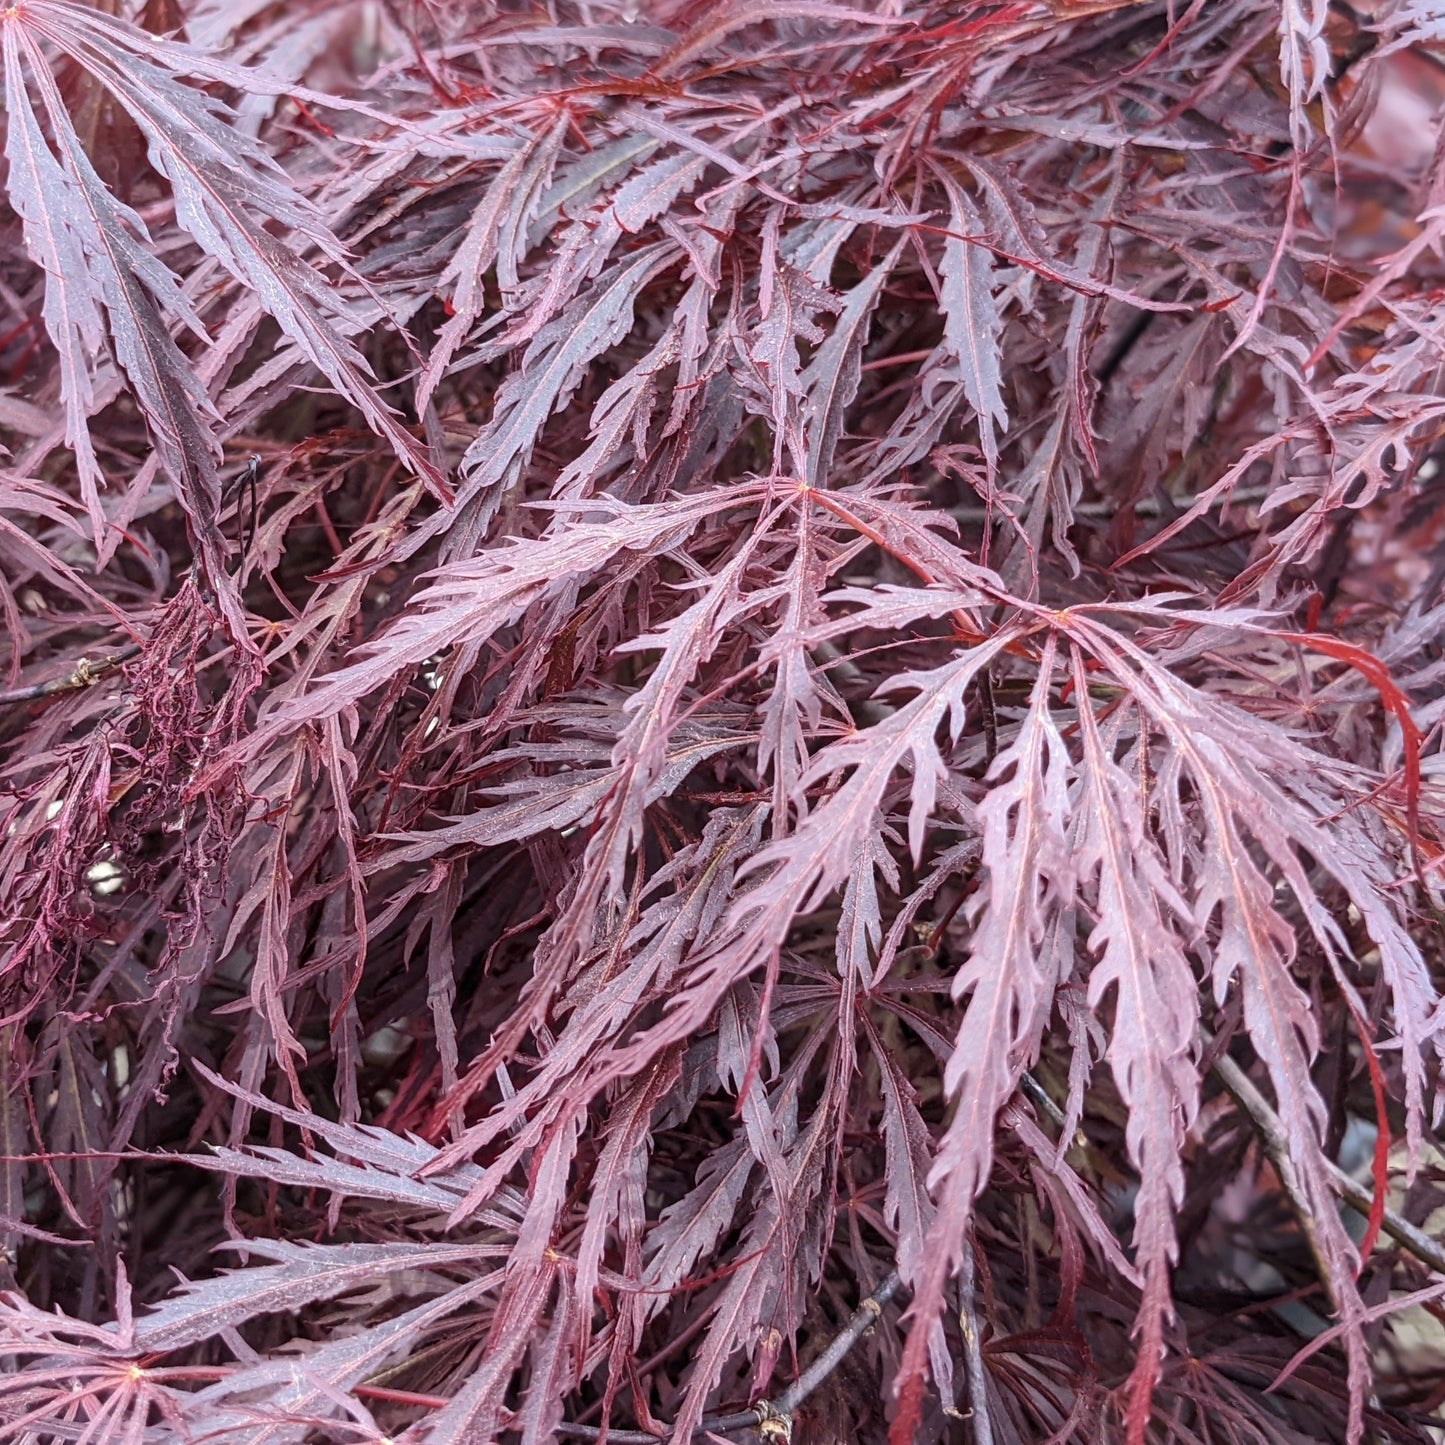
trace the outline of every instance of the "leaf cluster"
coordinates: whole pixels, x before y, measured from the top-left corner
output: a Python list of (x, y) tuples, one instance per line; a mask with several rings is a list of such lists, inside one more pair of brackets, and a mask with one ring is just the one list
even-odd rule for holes
[(787, 1422), (799, 1441), (1427, 1442), (1445, 1394), (1438, 1267), (1445, 817), (1444, 25), (1430, 0), (1360, 6), (1322, 0), (887, 0), (425, 0), (20, 0), (0, 11), (6, 163), (0, 222), (0, 622), (6, 671), (0, 698), (0, 1441), (505, 1441), (692, 1436), (704, 1420), (780, 1398), (895, 1268), (902, 1289), (824, 1357), (821, 1385)]

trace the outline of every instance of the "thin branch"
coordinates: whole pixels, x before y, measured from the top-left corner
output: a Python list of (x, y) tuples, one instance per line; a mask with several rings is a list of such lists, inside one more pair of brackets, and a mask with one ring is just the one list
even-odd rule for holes
[[(1213, 500), (1210, 510), (1223, 505), (1247, 505), (1266, 499), (1271, 489), (1267, 486), (1238, 488)], [(976, 524), (997, 519), (1000, 515), (998, 507), (991, 509), (982, 506), (960, 505), (948, 509), (950, 516), (964, 524)], [(1080, 502), (1071, 509), (1076, 517), (1111, 518), (1119, 509), (1118, 503), (1110, 500)], [(1159, 498), (1151, 496), (1138, 499), (1131, 508), (1137, 516), (1148, 517), (1163, 515), (1163, 505)], [(1174, 500), (1179, 515), (1183, 515), (1196, 499), (1191, 497)]]
[(974, 1445), (995, 1445), (987, 1401), (987, 1383), (975, 1294), (976, 1267), (971, 1234), (965, 1243), (960, 1266), (960, 1325), (963, 1337), (965, 1373), (969, 1394), (968, 1418), (971, 1422)]
[(875, 1325), (881, 1317), (883, 1308), (903, 1284), (899, 1271), (895, 1267), (869, 1296), (864, 1299), (847, 1324), (820, 1356), (775, 1402), (775, 1409), (789, 1414), (795, 1410), (826, 1380), (867, 1331)]
[[(1293, 1191), (1295, 1177), (1287, 1137), (1282, 1121), (1239, 1065), (1224, 1053), (1214, 1064), (1214, 1070), (1229, 1092), (1249, 1116), (1287, 1191)], [(1381, 1226), (1400, 1246), (1434, 1270), (1445, 1274), (1445, 1247), (1387, 1207)], [(1371, 1191), (1329, 1159), (1325, 1163), (1332, 1186), (1341, 1199), (1362, 1216), (1368, 1216), (1372, 1203)]]
[[(1270, 1158), (1315, 1262), (1316, 1271), (1333, 1310), (1338, 1311), (1341, 1303), (1340, 1285), (1331, 1267), (1328, 1254), (1321, 1241), (1316, 1216), (1300, 1180), (1282, 1123), (1271, 1110), (1268, 1130), (1242, 1095), (1235, 1092), (1239, 1083), (1253, 1088), (1242, 1069), (1223, 1054), (1215, 1068), (1224, 1085), (1250, 1115)], [(1267, 1108), (1264, 1098), (1256, 1093), (1257, 1104)]]
[[(774, 1401), (762, 1400), (746, 1411), (704, 1417), (695, 1433), (715, 1432), (724, 1433), (747, 1429), (762, 1430), (785, 1441), (791, 1438), (792, 1413), (828, 1378), (868, 1330), (880, 1320), (883, 1308), (902, 1286), (900, 1273), (895, 1267), (869, 1296), (865, 1298), (842, 1330), (815, 1361)], [(657, 1440), (669, 1438), (670, 1431), (659, 1437), (646, 1432), (608, 1429), (606, 1439), (616, 1445), (657, 1445)], [(563, 1422), (554, 1429), (557, 1437), (597, 1441), (603, 1433), (600, 1427)]]
[(1061, 1131), (1067, 1123), (1064, 1113), (1031, 1072), (1025, 1071), (1020, 1079), (1020, 1089), (1035, 1106), (1045, 1113)]
[(80, 658), (70, 673), (52, 681), (0, 692), (0, 706), (18, 704), (47, 698), (66, 692), (78, 690), (91, 686), (106, 674), (141, 652), (140, 644), (130, 644), (94, 662), (84, 657)]

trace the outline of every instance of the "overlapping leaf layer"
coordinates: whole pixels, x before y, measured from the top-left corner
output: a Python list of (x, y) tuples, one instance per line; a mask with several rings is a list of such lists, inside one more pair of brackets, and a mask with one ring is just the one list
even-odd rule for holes
[(19, 2), (0, 11), (9, 207), (0, 215), (3, 705), (0, 1170), (0, 1440), (537, 1442), (635, 1430), (686, 1441), (707, 1415), (776, 1396), (896, 1264), (905, 1290), (793, 1422), (799, 1441), (1423, 1441), (1445, 1385), (1430, 1249), (1408, 1233), (1437, 1207), (1445, 697), (1444, 27), (1432, 3), (712, 0)]

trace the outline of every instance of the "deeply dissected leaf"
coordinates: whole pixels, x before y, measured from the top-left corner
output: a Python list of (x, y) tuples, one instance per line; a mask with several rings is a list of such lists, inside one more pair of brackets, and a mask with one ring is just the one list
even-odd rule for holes
[(257, 1241), (248, 1243), (246, 1252), (272, 1258), (277, 1263), (238, 1270), (184, 1288), (139, 1322), (135, 1340), (145, 1350), (166, 1351), (211, 1337), (219, 1331), (274, 1309), (295, 1310), (317, 1299), (331, 1298), (373, 1283), (390, 1272), (440, 1270), (504, 1253), (503, 1246), (486, 1247), (469, 1242), (450, 1244), (355, 1244), (303, 1247), (280, 1241)]

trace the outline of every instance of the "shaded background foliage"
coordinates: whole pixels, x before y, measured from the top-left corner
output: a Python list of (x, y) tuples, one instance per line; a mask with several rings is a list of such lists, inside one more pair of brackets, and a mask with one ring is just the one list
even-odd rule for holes
[(705, 1413), (776, 1395), (896, 1263), (907, 1290), (794, 1422), (807, 1440), (1427, 1441), (1443, 1397), (1438, 1248), (1407, 1230), (1439, 1209), (1442, 612), (1441, 335), (1445, 27), (1434, 4), (1251, 0), (1156, 3), (447, 3), (22, 0), (2, 12), (8, 207), (0, 218), (1, 618), (4, 628), (0, 1163), (0, 1431), (6, 1439), (544, 1440), (577, 1425), (687, 1434)]

